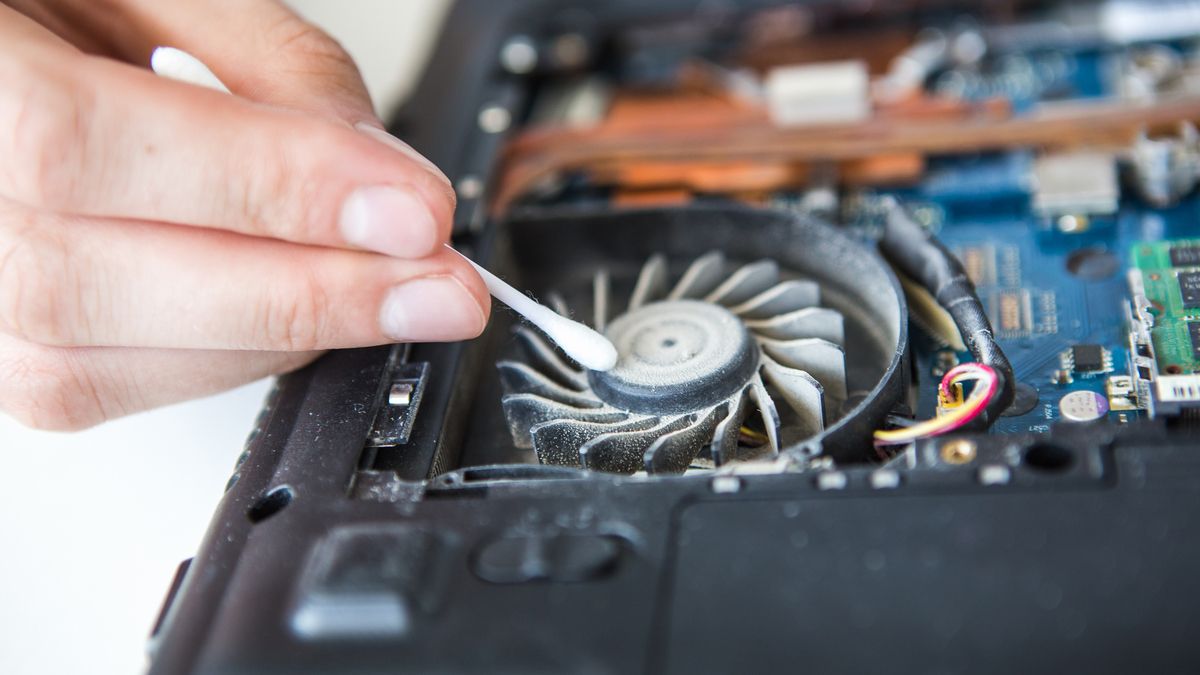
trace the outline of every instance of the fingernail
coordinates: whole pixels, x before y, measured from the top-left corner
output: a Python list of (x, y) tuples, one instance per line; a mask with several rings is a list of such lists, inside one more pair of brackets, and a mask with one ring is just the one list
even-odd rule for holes
[(357, 130), (387, 145), (400, 152), (425, 168), (449, 186), (450, 181), (440, 169), (431, 161), (419, 153), (409, 145), (384, 130), (363, 122), (355, 125)]
[(451, 277), (429, 277), (415, 279), (392, 288), (388, 293), (381, 308), (380, 323), (383, 333), (395, 341), (442, 341), (464, 339), (478, 335), (484, 327), (484, 315), (476, 300), (458, 281)]
[(356, 189), (344, 202), (340, 216), (340, 229), (345, 240), (352, 245), (393, 256), (413, 258), (429, 255), (438, 245), (438, 227), (428, 206), (411, 192), (391, 186), (372, 186)]

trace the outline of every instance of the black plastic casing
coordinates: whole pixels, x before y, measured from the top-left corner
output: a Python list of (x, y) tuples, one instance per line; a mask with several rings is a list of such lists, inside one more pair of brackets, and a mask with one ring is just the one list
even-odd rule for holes
[[(429, 364), (429, 378), (406, 452), (387, 459), (363, 448), (386, 392), (382, 386), (399, 353), (389, 347), (336, 352), (281, 380), (239, 462), (200, 550), (171, 589), (151, 642), (151, 673), (373, 673), (1022, 672), (1194, 672), (1194, 636), (1200, 616), (1200, 449), (1193, 438), (1150, 426), (1122, 432), (1091, 424), (1057, 428), (1050, 437), (980, 437), (973, 462), (947, 465), (936, 441), (883, 468), (869, 465), (836, 472), (643, 480), (536, 467), (482, 468), (445, 472), (446, 453), (467, 431), (447, 412), (474, 395), (475, 371), (485, 367), (476, 346), (414, 344), (406, 358)], [(397, 124), (398, 131), (457, 178), (489, 175), (501, 140), (477, 129), (477, 111), (496, 101), (519, 112), (531, 84), (498, 68), (495, 56), (508, 35), (551, 35), (581, 20), (593, 35), (604, 36), (612, 26), (694, 6), (698, 2), (576, 2), (463, 0), (453, 9), (429, 70)], [(494, 234), (476, 203), (463, 200), (458, 243), (486, 258)]]

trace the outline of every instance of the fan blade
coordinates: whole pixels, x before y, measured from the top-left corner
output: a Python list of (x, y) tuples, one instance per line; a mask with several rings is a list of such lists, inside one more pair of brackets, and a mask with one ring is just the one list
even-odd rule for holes
[(764, 338), (759, 339), (765, 353), (783, 365), (808, 372), (820, 383), (827, 397), (841, 402), (847, 398), (847, 391), (844, 350), (839, 346), (821, 338), (805, 338), (783, 341)]
[(581, 408), (598, 408), (605, 404), (588, 391), (583, 393), (574, 391), (560, 385), (526, 364), (509, 360), (497, 362), (501, 385), (506, 394), (533, 394), (556, 402)]
[(804, 308), (818, 306), (820, 298), (819, 285), (815, 282), (804, 280), (788, 280), (772, 287), (732, 308), (730, 310), (748, 320), (771, 318)]
[(740, 304), (762, 293), (778, 283), (779, 277), (779, 271), (778, 264), (772, 260), (761, 260), (743, 266), (736, 271), (705, 298), (706, 301), (727, 306)]
[(711, 440), (713, 431), (717, 424), (725, 415), (726, 406), (715, 407), (698, 420), (686, 427), (663, 435), (653, 442), (643, 455), (643, 465), (647, 473), (681, 473), (685, 471), (705, 444)]
[(689, 298), (699, 298), (715, 289), (724, 277), (724, 255), (718, 251), (713, 251), (695, 260), (689, 267), (676, 285), (668, 295), (668, 299), (675, 300)]
[(648, 429), (607, 433), (590, 440), (579, 449), (579, 462), (584, 468), (614, 473), (631, 474), (643, 468), (643, 456), (645, 451), (656, 439), (665, 434), (689, 426), (694, 420), (694, 416), (676, 416), (666, 418), (659, 425)]
[(806, 435), (814, 434), (824, 429), (825, 419), (825, 411), (824, 394), (818, 381), (807, 372), (783, 366), (764, 356), (762, 364), (762, 372), (765, 378), (772, 383), (784, 400), (796, 414), (803, 430)]
[(745, 418), (748, 394), (748, 387), (736, 394), (723, 404), (724, 412), (724, 417), (717, 420), (712, 437), (712, 441), (709, 447), (709, 454), (714, 464), (719, 467), (737, 458), (738, 442), (740, 434), (740, 428)]
[(502, 404), (513, 438), (518, 448), (532, 448), (531, 429), (538, 424), (561, 419), (601, 423), (612, 423), (623, 422), (629, 418), (629, 414), (610, 408), (579, 408), (557, 402), (531, 394), (510, 394), (502, 397)]
[(820, 338), (839, 345), (844, 343), (843, 317), (838, 311), (821, 307), (808, 307), (767, 319), (746, 321), (747, 327), (766, 337), (780, 339)]
[(776, 408), (773, 401), (767, 391), (760, 375), (756, 374), (750, 384), (750, 398), (758, 405), (772, 454), (778, 454), (780, 448), (778, 436), (779, 427), (781, 422)]
[(661, 254), (656, 254), (647, 260), (640, 272), (629, 302), (629, 311), (633, 310), (664, 296), (667, 288), (668, 274), (667, 259)]
[(579, 447), (599, 436), (608, 433), (647, 429), (659, 424), (660, 418), (651, 416), (639, 416), (621, 423), (602, 423), (560, 419), (539, 424), (531, 429), (532, 443), (540, 462), (568, 466), (580, 466)]
[(582, 391), (588, 389), (588, 383), (586, 374), (574, 368), (565, 360), (534, 330), (526, 326), (521, 326), (516, 329), (517, 337), (521, 340), (535, 368), (560, 384), (568, 387), (577, 391)]
[(606, 269), (600, 269), (595, 273), (593, 285), (593, 326), (598, 331), (603, 332), (606, 326), (610, 293), (610, 282), (609, 275)]

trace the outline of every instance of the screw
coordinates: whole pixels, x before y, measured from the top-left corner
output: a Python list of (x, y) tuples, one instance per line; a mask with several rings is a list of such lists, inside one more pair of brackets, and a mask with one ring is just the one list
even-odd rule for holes
[(483, 107), (478, 116), (478, 123), (481, 129), (487, 133), (492, 134), (497, 134), (502, 133), (510, 127), (512, 120), (510, 112), (496, 103)]
[(940, 454), (941, 458), (945, 463), (955, 465), (960, 465), (969, 463), (975, 459), (977, 448), (975, 442), (965, 439), (955, 439), (942, 444), (940, 448)]
[(537, 48), (532, 39), (524, 35), (517, 35), (510, 38), (501, 49), (499, 58), (502, 66), (506, 71), (515, 75), (524, 75), (530, 73), (536, 68), (538, 60)]

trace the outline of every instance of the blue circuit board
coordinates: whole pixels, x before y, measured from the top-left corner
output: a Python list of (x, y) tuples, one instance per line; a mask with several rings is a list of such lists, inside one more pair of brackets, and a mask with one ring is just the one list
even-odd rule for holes
[[(1038, 392), (1027, 413), (999, 419), (992, 429), (997, 432), (1045, 431), (1060, 415), (1058, 401), (1072, 391), (1092, 391), (1104, 396), (1106, 378), (1128, 373), (1128, 271), (1131, 249), (1137, 242), (1194, 237), (1200, 234), (1200, 197), (1193, 196), (1168, 209), (1155, 209), (1126, 194), (1124, 188), (1116, 214), (1088, 217), (1082, 227), (1066, 228), (1035, 211), (1033, 204), (1033, 150), (931, 159), (921, 185), (891, 193), (922, 212), (926, 223), (972, 272), (1002, 346), (1011, 361), (1018, 381)], [(947, 73), (932, 83), (934, 89), (946, 88), (967, 98), (1007, 97), (1017, 115), (1060, 100), (1089, 99), (1114, 95), (1114, 76), (1124, 52), (1119, 50), (1055, 51), (1008, 55), (976, 73)], [(971, 360), (971, 354), (950, 349), (916, 326), (911, 332), (918, 379), (918, 418), (935, 415), (937, 384), (948, 363)], [(1109, 372), (1075, 372), (1064, 358), (1075, 345), (1101, 345), (1112, 364)], [(1107, 415), (1117, 423), (1140, 415), (1136, 410), (1112, 410)], [(1183, 44), (1162, 45), (1185, 55), (1194, 48)]]
[[(1086, 227), (1066, 233), (1053, 221), (1033, 212), (1027, 186), (1022, 185), (1029, 158), (1020, 152), (1001, 156), (944, 159), (934, 163), (922, 187), (895, 194), (924, 210), (941, 240), (959, 256), (974, 277), (1002, 346), (1014, 367), (1017, 380), (1037, 390), (1037, 401), (1027, 413), (999, 420), (993, 428), (999, 432), (1043, 431), (1059, 417), (1058, 402), (1068, 392), (1083, 390), (1104, 394), (1106, 377), (1128, 372), (1127, 346), (1129, 289), (1125, 272), (1130, 266), (1130, 251), (1137, 242), (1192, 237), (1200, 231), (1200, 198), (1192, 197), (1169, 209), (1154, 209), (1127, 198), (1115, 215), (1088, 218)], [(938, 378), (948, 359), (970, 361), (969, 353), (953, 353), (919, 328), (912, 329), (919, 381), (919, 417), (933, 416)], [(1109, 372), (1079, 373), (1064, 368), (1064, 356), (1075, 344), (1101, 345), (1112, 360)], [(1138, 411), (1110, 411), (1113, 421), (1133, 419)]]

